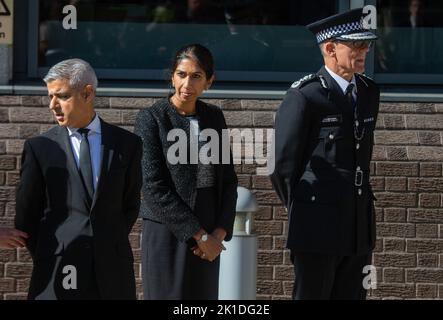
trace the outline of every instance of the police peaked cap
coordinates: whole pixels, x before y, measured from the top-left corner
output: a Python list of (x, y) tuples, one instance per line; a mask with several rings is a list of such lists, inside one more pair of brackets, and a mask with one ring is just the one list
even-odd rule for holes
[(342, 13), (337, 14), (307, 25), (307, 28), (316, 36), (318, 44), (320, 44), (328, 40), (333, 39), (341, 41), (365, 41), (376, 40), (377, 36), (364, 27), (363, 21), (365, 17), (363, 13), (363, 8), (358, 8)]

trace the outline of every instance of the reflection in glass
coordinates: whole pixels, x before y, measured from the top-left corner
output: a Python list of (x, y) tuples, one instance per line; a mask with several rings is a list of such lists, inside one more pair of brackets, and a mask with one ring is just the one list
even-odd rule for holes
[[(314, 38), (303, 26), (311, 22), (337, 12), (338, 1), (322, 0), (315, 1), (309, 0), (166, 0), (131, 0), (127, 1), (101, 0), (40, 0), (39, 50), (39, 67), (48, 67), (66, 58), (77, 57), (87, 60), (96, 68), (161, 70), (169, 67), (169, 61), (174, 52), (180, 47), (186, 44), (197, 42), (209, 47), (214, 53), (218, 71), (310, 72), (317, 70), (321, 63), (321, 57)], [(63, 30), (62, 21), (65, 16), (62, 12), (63, 7), (70, 4), (77, 8), (78, 20), (76, 30)]]
[(377, 41), (375, 71), (378, 73), (406, 73), (439, 74), (443, 73), (443, 2), (439, 0), (377, 0), (378, 16), (378, 33), (381, 39)]

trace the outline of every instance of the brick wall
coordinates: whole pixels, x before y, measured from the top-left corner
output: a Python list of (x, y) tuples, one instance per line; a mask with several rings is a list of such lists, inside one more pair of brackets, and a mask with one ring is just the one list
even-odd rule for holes
[[(376, 131), (371, 180), (378, 199), (377, 204), (378, 238), (374, 258), (378, 276), (378, 288), (369, 293), (372, 299), (390, 298), (405, 299), (443, 299), (443, 178), (442, 173), (443, 151), (443, 104), (407, 103), (383, 103), (381, 107)], [(293, 269), (287, 252), (284, 248), (287, 229), (287, 215), (280, 205), (268, 178), (255, 175), (255, 165), (235, 165), (241, 186), (252, 189), (257, 196), (260, 207), (256, 215), (255, 231), (259, 236), (257, 293), (259, 299), (289, 299), (292, 289)], [(12, 225), (14, 216), (14, 194), (19, 175), (20, 156), (24, 140), (46, 130), (55, 124), (47, 108), (48, 102), (46, 97), (36, 96), (0, 96), (0, 225)], [(210, 100), (223, 108), (228, 124), (231, 128), (271, 128), (280, 101), (234, 100)], [(13, 250), (0, 250), (0, 299), (23, 299), (26, 295), (32, 264), (26, 249)], [(99, 97), (96, 102), (96, 110), (107, 121), (131, 130), (138, 109), (152, 105), (155, 99), (148, 98), (115, 98)], [(136, 260), (135, 267), (139, 297), (141, 297), (140, 244), (141, 223), (137, 222), (131, 234), (131, 242)]]

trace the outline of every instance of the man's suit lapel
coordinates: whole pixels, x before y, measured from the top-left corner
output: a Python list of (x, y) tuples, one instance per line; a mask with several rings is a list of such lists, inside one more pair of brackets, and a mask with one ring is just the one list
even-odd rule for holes
[(67, 128), (63, 127), (59, 127), (58, 134), (58, 139), (61, 146), (65, 151), (66, 157), (66, 167), (69, 173), (69, 175), (73, 180), (75, 185), (81, 193), (84, 200), (86, 206), (89, 208), (88, 199), (83, 183), (80, 176), (76, 162), (74, 156)]
[(101, 129), (101, 155), (100, 174), (98, 178), (97, 188), (95, 191), (91, 208), (91, 212), (94, 207), (101, 192), (106, 182), (106, 181), (113, 157), (114, 150), (111, 146), (112, 140), (112, 133), (109, 131), (113, 129), (111, 129), (106, 122), (104, 122), (100, 117)]
[(101, 156), (100, 173), (97, 185), (92, 202), (92, 204), (88, 204), (87, 195), (82, 182), (75, 160), (67, 128), (59, 127), (58, 135), (60, 144), (65, 151), (67, 161), (66, 166), (75, 184), (79, 189), (86, 205), (92, 211), (103, 188), (110, 168), (113, 156), (113, 149), (110, 144), (112, 143), (112, 134), (109, 127), (104, 121), (100, 119), (101, 123)]

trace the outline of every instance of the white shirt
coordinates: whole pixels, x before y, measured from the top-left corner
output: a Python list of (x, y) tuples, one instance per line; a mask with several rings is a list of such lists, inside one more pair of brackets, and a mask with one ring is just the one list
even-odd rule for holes
[(197, 118), (195, 117), (189, 117), (190, 125), (190, 130), (193, 135), (197, 138), (197, 142), (200, 132), (199, 123)]
[[(96, 190), (100, 173), (101, 159), (101, 124), (99, 119), (96, 114), (93, 120), (86, 128), (91, 130), (88, 133), (88, 138), (92, 165), (94, 188)], [(79, 169), (79, 161), (80, 145), (82, 138), (81, 134), (77, 132), (78, 128), (74, 128), (68, 127), (68, 132), (70, 139), (71, 145), (76, 163)]]
[(417, 26), (417, 17), (412, 15), (411, 14), (410, 19), (411, 27), (414, 28), (418, 27)]
[(353, 97), (356, 102), (357, 98), (357, 88), (356, 84), (355, 75), (354, 74), (350, 82), (338, 75), (332, 71), (326, 66), (325, 67), (325, 68), (327, 71), (333, 78), (338, 84), (342, 90), (344, 95), (346, 92), (346, 90), (350, 83), (354, 84), (353, 93)]

